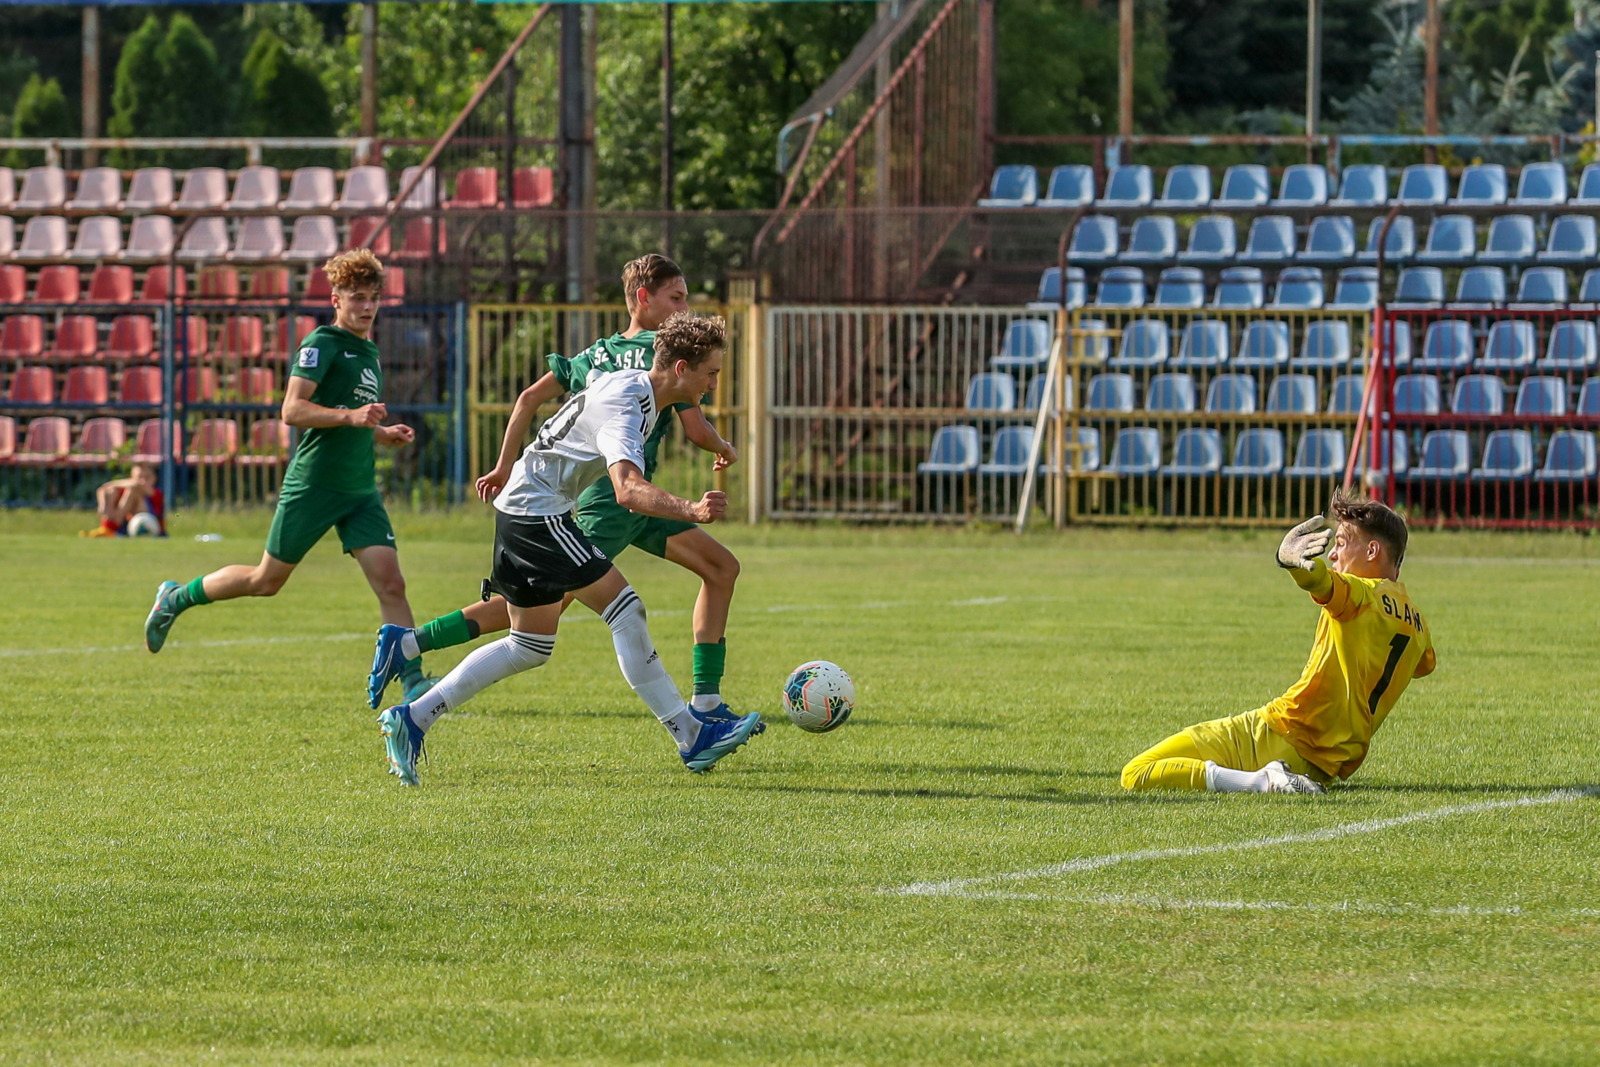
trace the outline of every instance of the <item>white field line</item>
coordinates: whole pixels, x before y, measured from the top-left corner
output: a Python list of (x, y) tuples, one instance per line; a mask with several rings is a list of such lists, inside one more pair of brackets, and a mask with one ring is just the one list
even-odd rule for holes
[(1076, 904), (1147, 908), (1153, 910), (1193, 910), (1259, 912), (1312, 912), (1409, 916), (1441, 916), (1494, 917), (1541, 916), (1600, 917), (1600, 908), (1543, 908), (1514, 905), (1498, 906), (1471, 905), (1427, 906), (1356, 901), (1345, 901), (1319, 904), (1266, 900), (1255, 901), (1243, 900), (1171, 898), (1153, 894), (1109, 894), (1063, 895), (1044, 893), (994, 891), (980, 894), (962, 894), (986, 899), (1015, 900), (1045, 900)]
[(1005, 897), (1007, 893), (982, 887), (1081, 873), (1124, 864), (1208, 855), (1302, 843), (1326, 841), (1354, 835), (1373, 833), (1416, 823), (1487, 811), (1554, 804), (1592, 795), (1591, 790), (1561, 789), (1544, 795), (1448, 806), (1401, 816), (1341, 824), (1313, 831), (1188, 847), (1140, 850), (1080, 858), (1030, 870), (931, 882), (919, 882), (884, 890), (890, 894), (920, 896), (954, 896), (966, 898)]

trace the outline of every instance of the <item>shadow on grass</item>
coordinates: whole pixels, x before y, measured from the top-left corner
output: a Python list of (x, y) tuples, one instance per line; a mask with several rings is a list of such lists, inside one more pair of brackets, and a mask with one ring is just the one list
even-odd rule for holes
[(1106, 780), (1115, 780), (1117, 775), (1115, 770), (1098, 771), (1055, 768), (1036, 768), (1020, 766), (984, 764), (976, 765), (915, 765), (891, 764), (870, 764), (860, 768), (871, 772), (889, 775), (909, 775), (913, 776), (946, 775), (1009, 776), (1048, 778), (1072, 778)]
[(1581, 783), (1510, 784), (1498, 783), (1475, 784), (1467, 783), (1436, 784), (1424, 783), (1398, 784), (1365, 784), (1357, 783), (1337, 786), (1337, 794), (1370, 792), (1377, 793), (1413, 793), (1421, 795), (1433, 793), (1469, 795), (1524, 794), (1540, 794), (1560, 790), (1574, 790), (1589, 793), (1593, 796), (1600, 796), (1600, 785)]
[(741, 780), (736, 785), (740, 791), (760, 791), (814, 795), (818, 794), (884, 798), (1011, 801), (1055, 805), (1081, 805), (1115, 803), (1163, 804), (1190, 803), (1206, 795), (1199, 793), (1071, 793), (1048, 789), (1033, 793), (982, 792), (961, 790), (918, 788), (881, 788), (770, 784), (759, 784)]

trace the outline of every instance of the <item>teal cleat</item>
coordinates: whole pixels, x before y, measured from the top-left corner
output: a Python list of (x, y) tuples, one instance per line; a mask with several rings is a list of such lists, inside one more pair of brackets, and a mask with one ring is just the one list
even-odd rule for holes
[(424, 750), (424, 732), (413, 723), (409, 713), (409, 705), (402, 704), (390, 708), (381, 713), (377, 720), (385, 739), (386, 752), (392, 773), (398, 777), (404, 786), (418, 786), (417, 762)]
[(404, 686), (404, 701), (409, 704), (427, 693), (437, 684), (440, 679), (424, 676)]
[[(384, 691), (393, 680), (400, 677), (409, 663), (401, 650), (401, 640), (406, 633), (413, 632), (409, 628), (394, 624), (382, 624), (377, 633), (375, 651), (367, 686), (368, 706), (376, 710), (381, 703)], [(426, 693), (426, 688), (416, 693), (406, 692), (405, 697), (407, 701)]]
[(720, 760), (745, 744), (755, 732), (760, 722), (760, 714), (752, 712), (743, 717), (729, 721), (710, 721), (704, 718), (702, 713), (695, 713), (702, 723), (699, 737), (689, 751), (679, 753), (685, 765), (693, 773), (706, 773)]
[(147, 617), (145, 625), (145, 641), (147, 649), (152, 653), (157, 653), (162, 649), (168, 633), (180, 611), (170, 606), (172, 596), (182, 588), (178, 583), (169, 580), (161, 582), (158, 588), (154, 603)]

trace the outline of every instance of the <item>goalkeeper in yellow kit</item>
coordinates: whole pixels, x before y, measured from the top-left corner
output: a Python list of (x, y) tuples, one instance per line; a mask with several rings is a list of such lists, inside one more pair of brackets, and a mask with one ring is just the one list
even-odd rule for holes
[[(1387, 506), (1338, 491), (1328, 507), (1337, 527), (1330, 531), (1321, 515), (1298, 525), (1283, 538), (1276, 559), (1322, 608), (1310, 657), (1298, 683), (1266, 706), (1240, 715), (1196, 724), (1148, 749), (1128, 763), (1120, 775), (1123, 788), (1134, 790), (1162, 788), (1220, 792), (1322, 793), (1327, 782), (1348, 777), (1363, 763), (1371, 738), (1412, 679), (1433, 672), (1437, 660), (1427, 625), (1398, 578), (1409, 535), (1404, 520)], [(1327, 563), (1318, 558), (1333, 540)]]

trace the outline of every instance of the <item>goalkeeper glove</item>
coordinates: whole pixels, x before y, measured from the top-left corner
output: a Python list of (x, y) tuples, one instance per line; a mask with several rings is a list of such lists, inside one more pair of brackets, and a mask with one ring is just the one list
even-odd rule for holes
[(1314, 570), (1316, 558), (1324, 552), (1334, 532), (1326, 526), (1323, 516), (1319, 514), (1297, 525), (1285, 535), (1277, 551), (1276, 560), (1279, 566), (1288, 569)]

